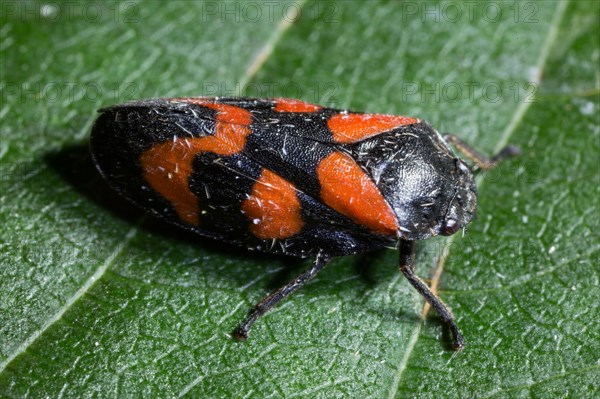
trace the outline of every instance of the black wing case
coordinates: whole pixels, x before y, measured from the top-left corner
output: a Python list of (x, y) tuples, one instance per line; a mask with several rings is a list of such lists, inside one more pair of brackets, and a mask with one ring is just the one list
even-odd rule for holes
[[(158, 143), (166, 143), (187, 137), (199, 138), (213, 136), (217, 122), (216, 111), (203, 106), (170, 100), (152, 100), (129, 103), (104, 109), (93, 128), (91, 139), (92, 152), (97, 166), (112, 187), (139, 206), (172, 223), (202, 235), (261, 251), (298, 256), (310, 256), (322, 248), (332, 255), (345, 255), (382, 247), (390, 243), (389, 238), (373, 234), (320, 202), (318, 198), (318, 184), (312, 172), (314, 165), (324, 154), (331, 150), (330, 146), (315, 140), (313, 134), (306, 138), (306, 133), (326, 134), (326, 129), (298, 115), (296, 120), (287, 120), (282, 124), (280, 115), (273, 115), (270, 101), (245, 99), (235, 102), (231, 100), (225, 102), (251, 111), (253, 115), (252, 132), (243, 151), (234, 155), (224, 156), (208, 152), (199, 153), (194, 157), (192, 172), (189, 179), (189, 189), (197, 196), (201, 211), (201, 224), (195, 225), (182, 221), (170, 202), (150, 187), (140, 164), (140, 156)], [(296, 185), (304, 226), (299, 233), (288, 238), (263, 240), (256, 237), (250, 231), (248, 217), (242, 213), (240, 205), (245, 201), (265, 167)], [(298, 134), (298, 126), (304, 126), (304, 136)]]

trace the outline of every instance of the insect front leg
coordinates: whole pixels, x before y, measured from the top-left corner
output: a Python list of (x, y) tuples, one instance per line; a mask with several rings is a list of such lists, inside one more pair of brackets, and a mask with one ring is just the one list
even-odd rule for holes
[(450, 329), (453, 337), (453, 348), (456, 350), (463, 348), (465, 344), (465, 340), (458, 327), (450, 310), (430, 289), (419, 277), (414, 274), (414, 260), (415, 256), (414, 241), (400, 240), (400, 246), (399, 250), (400, 254), (399, 265), (401, 271), (411, 284), (427, 301), (437, 312)]
[(456, 136), (451, 134), (442, 135), (446, 141), (454, 146), (458, 150), (477, 165), (481, 169), (487, 170), (494, 167), (498, 163), (506, 158), (520, 155), (520, 149), (512, 144), (505, 147), (496, 154), (490, 158), (482, 154)]
[(256, 320), (271, 309), (278, 303), (306, 284), (322, 270), (330, 261), (330, 257), (319, 252), (313, 265), (297, 277), (269, 295), (256, 304), (245, 321), (240, 324), (234, 331), (233, 336), (239, 340), (243, 340), (247, 339), (249, 330)]

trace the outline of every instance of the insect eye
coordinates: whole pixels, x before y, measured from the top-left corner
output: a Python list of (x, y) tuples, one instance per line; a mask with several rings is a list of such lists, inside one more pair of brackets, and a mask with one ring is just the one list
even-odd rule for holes
[(457, 220), (453, 218), (450, 218), (446, 220), (442, 226), (441, 233), (444, 235), (452, 235), (456, 233), (460, 228), (460, 225)]

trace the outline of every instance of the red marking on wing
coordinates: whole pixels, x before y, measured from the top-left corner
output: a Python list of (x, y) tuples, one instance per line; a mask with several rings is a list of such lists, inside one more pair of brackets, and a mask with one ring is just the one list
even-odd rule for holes
[(419, 119), (402, 116), (379, 114), (363, 114), (341, 113), (332, 116), (328, 121), (328, 127), (333, 134), (333, 139), (339, 143), (354, 143), (400, 126), (419, 123)]
[(201, 152), (210, 152), (220, 155), (227, 156), (237, 154), (243, 150), (247, 138), (251, 133), (249, 126), (252, 120), (250, 112), (241, 108), (225, 104), (211, 103), (201, 99), (186, 99), (185, 101), (195, 103), (218, 111), (216, 117), (215, 135), (196, 138), (179, 138), (175, 140), (158, 144), (145, 151), (140, 157), (140, 161), (144, 177), (153, 189), (169, 201), (182, 221), (197, 226), (200, 222), (200, 205), (198, 199), (189, 187), (189, 178), (192, 172), (194, 157)]
[(277, 112), (315, 112), (321, 110), (322, 108), (321, 106), (308, 103), (304, 102), (300, 100), (285, 98), (276, 98), (275, 101), (275, 105), (274, 110)]
[(261, 176), (253, 186), (250, 197), (244, 201), (241, 208), (250, 220), (250, 231), (260, 239), (283, 239), (294, 235), (300, 232), (304, 224), (301, 217), (301, 204), (293, 184), (267, 169), (263, 169)]
[(387, 235), (395, 236), (399, 226), (395, 214), (374, 183), (351, 157), (340, 152), (334, 152), (322, 160), (317, 167), (318, 178), (321, 185), (321, 198), (325, 204), (359, 224), (364, 226), (377, 233)]

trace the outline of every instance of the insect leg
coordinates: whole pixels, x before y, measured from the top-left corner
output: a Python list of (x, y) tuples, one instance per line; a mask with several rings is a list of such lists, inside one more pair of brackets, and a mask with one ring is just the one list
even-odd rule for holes
[(401, 271), (411, 284), (427, 301), (437, 312), (450, 329), (453, 337), (453, 348), (457, 350), (463, 348), (465, 344), (464, 338), (455, 322), (454, 317), (449, 309), (430, 289), (419, 277), (414, 274), (414, 262), (415, 254), (413, 241), (400, 240), (400, 246), (399, 250), (400, 254), (399, 266)]
[(256, 304), (245, 321), (240, 324), (233, 332), (234, 337), (238, 339), (243, 340), (247, 338), (249, 330), (255, 321), (261, 316), (267, 312), (278, 303), (290, 295), (298, 289), (307, 283), (330, 262), (330, 257), (319, 252), (313, 265), (297, 277), (266, 297)]
[(450, 134), (444, 134), (444, 139), (476, 164), (481, 169), (488, 169), (492, 168), (501, 161), (509, 157), (520, 155), (520, 149), (513, 145), (506, 146), (495, 155), (490, 158), (480, 153), (469, 145), (454, 135)]

